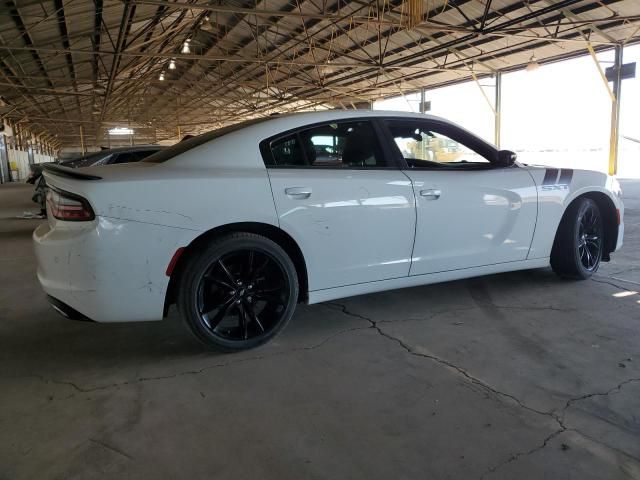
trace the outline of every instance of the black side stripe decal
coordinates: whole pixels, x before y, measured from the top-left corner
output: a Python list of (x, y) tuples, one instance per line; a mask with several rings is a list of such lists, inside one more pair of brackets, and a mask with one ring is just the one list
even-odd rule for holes
[(545, 173), (545, 174), (542, 185), (555, 185), (557, 182), (558, 174), (559, 170), (557, 169), (547, 169)]
[(573, 169), (555, 169), (551, 168), (546, 170), (542, 185), (545, 186), (559, 185), (563, 185), (568, 186), (571, 182), (573, 174)]
[(561, 172), (558, 182), (559, 184), (564, 185), (570, 185), (572, 179), (573, 171), (572, 169), (562, 169)]

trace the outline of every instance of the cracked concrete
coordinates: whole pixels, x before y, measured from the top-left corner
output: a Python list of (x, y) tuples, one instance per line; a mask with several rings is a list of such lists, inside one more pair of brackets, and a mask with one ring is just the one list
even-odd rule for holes
[(519, 272), (351, 298), (321, 305), (300, 307), (286, 332), (266, 347), (235, 355), (216, 355), (202, 350), (183, 329), (175, 315), (162, 323), (103, 325), (69, 322), (55, 315), (46, 304), (35, 279), (29, 235), (39, 221), (10, 218), (30, 208), (28, 187), (17, 185), (0, 186), (0, 272), (3, 288), (0, 292), (0, 479), (56, 478), (83, 479), (130, 478), (434, 478), (512, 478), (640, 479), (640, 299), (634, 283), (640, 266), (640, 183), (624, 183), (628, 227), (624, 249), (589, 282), (564, 282), (547, 270)]

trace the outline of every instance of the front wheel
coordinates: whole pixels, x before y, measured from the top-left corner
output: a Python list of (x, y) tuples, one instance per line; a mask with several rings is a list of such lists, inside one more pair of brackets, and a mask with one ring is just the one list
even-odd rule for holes
[(591, 199), (584, 197), (578, 199), (571, 204), (567, 210), (558, 229), (551, 254), (551, 265), (554, 271), (560, 276), (578, 279), (587, 279), (597, 271), (603, 254), (604, 242), (604, 230), (602, 217), (598, 205)]
[(206, 345), (222, 351), (237, 351), (253, 348), (270, 340), (285, 327), (293, 314), (298, 296), (298, 280), (293, 262), (282, 248), (274, 242), (262, 236), (249, 233), (233, 233), (217, 239), (202, 252), (190, 260), (181, 279), (177, 303), (182, 316), (197, 339)]

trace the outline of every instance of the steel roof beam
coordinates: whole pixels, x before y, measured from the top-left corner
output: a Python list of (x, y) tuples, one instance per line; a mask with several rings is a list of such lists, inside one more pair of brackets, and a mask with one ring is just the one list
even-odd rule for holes
[[(34, 43), (28, 30), (24, 23), (15, 3), (13, 0), (6, 0), (5, 3), (18, 30), (25, 44), (29, 47), (33, 47)], [(31, 50), (31, 55), (43, 76), (47, 78), (47, 83), (51, 89), (55, 87), (48, 77), (48, 73), (41, 58), (36, 50)], [(59, 104), (60, 109), (64, 115), (66, 115), (66, 111), (61, 103)]]

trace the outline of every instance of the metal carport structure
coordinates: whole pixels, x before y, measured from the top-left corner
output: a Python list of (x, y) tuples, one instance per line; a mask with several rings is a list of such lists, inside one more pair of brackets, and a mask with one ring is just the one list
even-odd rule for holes
[(16, 131), (20, 142), (48, 151), (68, 146), (105, 144), (106, 129), (116, 126), (135, 127), (137, 141), (153, 142), (206, 131), (229, 123), (271, 113), (316, 108), (353, 108), (383, 97), (500, 74), (527, 66), (533, 56), (541, 64), (631, 43), (640, 38), (640, 7), (635, 0), (530, 0), (343, 1), (281, 0), (216, 2), (151, 0), (4, 0), (0, 17), (0, 84), (2, 88), (0, 113)]

